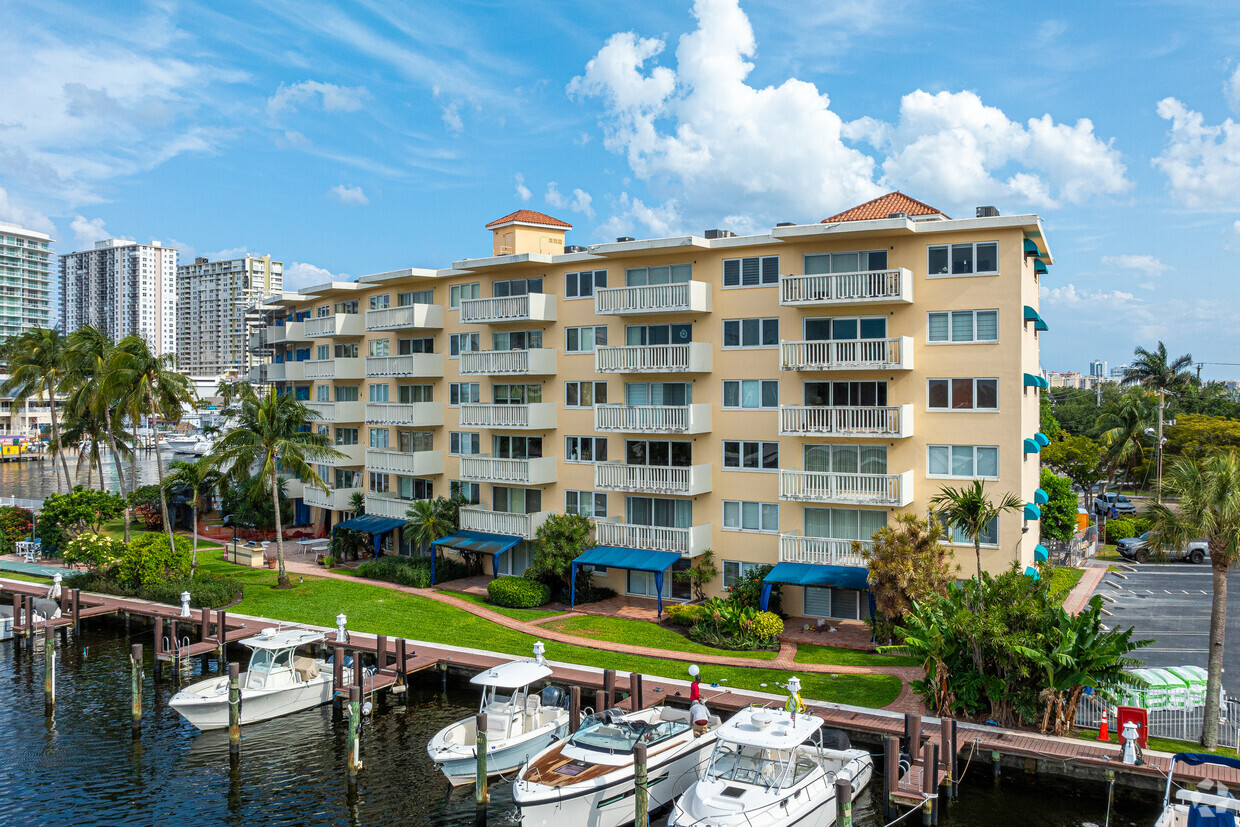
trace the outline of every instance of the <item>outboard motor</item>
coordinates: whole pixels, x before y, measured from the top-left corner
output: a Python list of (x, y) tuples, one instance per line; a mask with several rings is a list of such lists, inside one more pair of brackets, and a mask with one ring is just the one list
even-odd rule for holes
[(565, 700), (565, 694), (563, 690), (558, 687), (552, 686), (546, 686), (540, 693), (540, 702), (542, 706), (548, 708), (561, 706)]
[(823, 748), (834, 750), (848, 750), (852, 748), (849, 736), (842, 730), (830, 728), (823, 728), (821, 731), (822, 735), (821, 740)]

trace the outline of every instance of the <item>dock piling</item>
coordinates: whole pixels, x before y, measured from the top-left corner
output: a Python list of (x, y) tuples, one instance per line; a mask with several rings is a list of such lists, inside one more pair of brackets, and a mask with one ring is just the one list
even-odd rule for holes
[(332, 703), (334, 720), (339, 720), (342, 714), (343, 696), (345, 689), (343, 676), (345, 651), (343, 646), (337, 645), (333, 647), (332, 663), (333, 667), (333, 698)]
[(200, 641), (205, 642), (209, 639), (210, 625), (210, 609), (204, 606), (201, 610), (200, 633)]
[(575, 685), (570, 687), (569, 692), (569, 730), (570, 734), (574, 734), (577, 730), (580, 722), (581, 702), (581, 687)]
[(638, 742), (634, 747), (635, 793), (634, 797), (635, 807), (635, 827), (648, 827), (649, 823), (648, 815), (647, 746), (644, 742)]
[(900, 765), (900, 752), (899, 739), (895, 736), (888, 736), (884, 742), (884, 778), (885, 790), (882, 803), (883, 821), (889, 821), (895, 814), (893, 796), (897, 789), (899, 781)]
[(939, 782), (937, 775), (939, 771), (941, 758), (940, 743), (928, 744), (931, 749), (931, 767), (930, 772), (931, 776), (930, 785), (936, 796), (932, 803), (932, 823), (938, 825), (940, 808), (939, 802), (943, 795), (944, 785), (947, 780), (944, 776), (943, 783)]
[(950, 786), (950, 797), (953, 802), (958, 799), (959, 770), (959, 753), (958, 730), (958, 722), (952, 718), (950, 729), (950, 746), (949, 763), (951, 779)]
[(155, 681), (158, 682), (161, 676), (161, 656), (163, 653), (163, 639), (164, 621), (162, 617), (158, 616), (154, 618), (153, 632), (154, 640), (153, 676)]
[(995, 786), (999, 785), (1001, 774), (1001, 766), (1000, 762), (1001, 756), (1000, 752), (996, 751), (991, 751), (992, 771), (992, 779)]
[(380, 634), (376, 636), (376, 671), (381, 671), (387, 667), (388, 663), (387, 636)]
[(852, 808), (852, 786), (850, 778), (837, 778), (835, 784), (837, 805), (838, 827), (853, 827)]
[(221, 609), (217, 611), (216, 630), (216, 634), (218, 659), (222, 665), (224, 661), (227, 641), (227, 629), (226, 614), (225, 610)]
[(230, 755), (239, 755), (240, 745), (240, 720), (241, 704), (239, 680), (239, 664), (231, 661), (228, 665), (229, 726), (228, 728), (229, 748)]
[[(349, 782), (350, 786), (355, 786), (358, 772), (361, 768), (362, 763), (360, 755), (361, 699), (361, 686), (355, 685), (350, 687), (349, 700), (348, 748), (346, 757)], [(355, 672), (360, 672), (359, 661), (355, 653)]]
[(26, 596), (24, 599), (24, 616), (25, 620), (24, 627), (24, 635), (28, 640), (32, 640), (34, 636), (34, 628), (33, 611), (34, 605), (32, 597)]
[(81, 594), (81, 590), (76, 588), (71, 590), (72, 594), (72, 616), (74, 632), (75, 635), (80, 634), (80, 630)]
[(53, 711), (55, 702), (55, 676), (56, 642), (55, 630), (51, 624), (51, 618), (45, 621), (44, 630), (45, 662), (45, 710), (49, 715)]
[(142, 697), (143, 693), (143, 644), (132, 644), (131, 649), (131, 736), (135, 740), (140, 738), (143, 703)]
[(604, 669), (604, 688), (606, 708), (611, 708), (615, 705), (616, 697), (615, 691), (616, 679), (616, 674), (614, 669)]
[(606, 693), (602, 690), (596, 690), (595, 695), (595, 714), (600, 714), (607, 708), (606, 701)]
[(639, 673), (634, 672), (630, 674), (630, 690), (631, 710), (635, 712), (644, 708), (643, 699), (643, 676)]
[(485, 812), (485, 806), (489, 801), (489, 792), (487, 786), (487, 726), (488, 722), (486, 713), (478, 713), (475, 720), (476, 728), (476, 809)]
[(448, 662), (447, 660), (440, 660), (438, 663), (438, 668), (440, 672), (441, 682), (441, 694), (447, 694)]
[(933, 824), (934, 810), (932, 797), (935, 793), (936, 781), (936, 767), (932, 745), (928, 743), (921, 748), (921, 757), (923, 770), (922, 783), (922, 793), (926, 799), (923, 805), (922, 823), (925, 827), (929, 827)]
[[(13, 593), (13, 624), (24, 624), (23, 614), (24, 604), (24, 597), (19, 593)], [(13, 638), (15, 645), (19, 643), (19, 636), (14, 633)]]
[(404, 693), (407, 689), (407, 664), (408, 658), (407, 641), (403, 637), (396, 640), (396, 680), (393, 686), (392, 691), (398, 694)]

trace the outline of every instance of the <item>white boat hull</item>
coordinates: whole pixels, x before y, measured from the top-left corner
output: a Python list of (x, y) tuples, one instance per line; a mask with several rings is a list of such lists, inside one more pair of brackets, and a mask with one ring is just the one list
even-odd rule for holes
[(193, 454), (194, 450), (198, 443), (197, 439), (189, 440), (166, 440), (165, 445), (175, 453), (186, 454)]
[[(332, 698), (332, 676), (329, 672), (293, 686), (284, 686), (271, 689), (251, 689), (244, 686), (246, 676), (242, 676), (240, 721), (242, 725), (258, 722), (327, 704)], [(190, 723), (201, 730), (221, 729), (229, 726), (228, 689), (228, 678), (222, 677), (198, 682), (178, 692), (170, 701), (170, 705)]]
[[(557, 725), (544, 727), (499, 743), (488, 743), (487, 758), (488, 777), (517, 770), (532, 757), (568, 734), (568, 723), (566, 714), (563, 721)], [(428, 754), (454, 786), (473, 785), (476, 781), (477, 747), (446, 743), (443, 736), (451, 727), (440, 732), (428, 745)]]

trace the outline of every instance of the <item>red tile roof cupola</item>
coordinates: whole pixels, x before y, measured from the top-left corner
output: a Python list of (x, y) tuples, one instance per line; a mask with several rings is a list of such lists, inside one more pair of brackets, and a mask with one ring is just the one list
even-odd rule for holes
[(485, 225), (485, 229), (494, 229), (505, 225), (517, 223), (539, 226), (559, 228), (567, 230), (572, 229), (572, 225), (543, 213), (526, 209), (520, 209)]
[(840, 222), (885, 219), (893, 213), (905, 213), (911, 216), (939, 215), (946, 219), (950, 217), (941, 211), (898, 191), (894, 191), (824, 219), (821, 223), (836, 223)]

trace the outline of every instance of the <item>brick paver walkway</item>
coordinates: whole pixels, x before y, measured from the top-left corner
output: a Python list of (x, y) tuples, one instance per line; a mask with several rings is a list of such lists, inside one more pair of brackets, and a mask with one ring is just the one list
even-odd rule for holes
[(1068, 613), (1073, 615), (1077, 614), (1085, 608), (1095, 590), (1106, 574), (1109, 564), (1104, 561), (1096, 561), (1098, 565), (1089, 565), (1085, 567), (1083, 576), (1064, 601), (1063, 607)]

